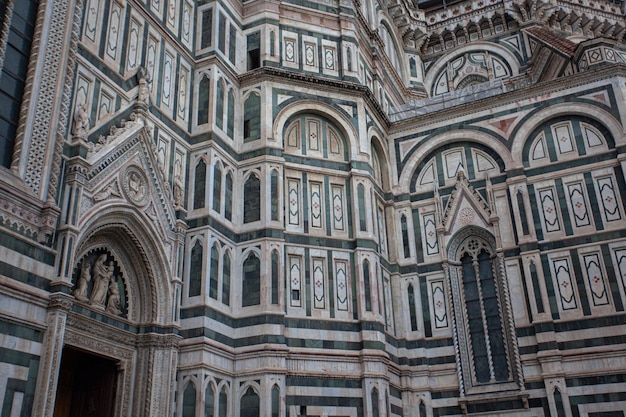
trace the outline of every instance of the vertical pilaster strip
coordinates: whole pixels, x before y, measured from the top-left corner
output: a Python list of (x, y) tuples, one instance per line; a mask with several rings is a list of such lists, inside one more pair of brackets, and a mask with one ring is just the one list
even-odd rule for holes
[(508, 280), (507, 279), (503, 252), (497, 252), (498, 271), (498, 278), (502, 284), (502, 296), (506, 312), (506, 318), (508, 334), (510, 341), (512, 360), (515, 370), (515, 375), (516, 381), (521, 390), (525, 388), (523, 373), (515, 328), (515, 324), (512, 311)]
[(73, 302), (73, 297), (63, 293), (55, 293), (50, 296), (47, 319), (47, 329), (44, 338), (40, 366), (38, 373), (37, 386), (33, 410), (33, 417), (53, 417), (62, 351), (63, 348), (67, 316)]
[(69, 123), (70, 102), (71, 100), (78, 41), (80, 30), (80, 23), (82, 18), (83, 4), (83, 0), (76, 0), (74, 7), (72, 26), (70, 38), (70, 44), (68, 54), (66, 72), (63, 87), (57, 126), (56, 133), (56, 140), (51, 162), (47, 201), (53, 203), (56, 198), (59, 185), (58, 181), (60, 172), (61, 158), (63, 147), (67, 133), (67, 127)]

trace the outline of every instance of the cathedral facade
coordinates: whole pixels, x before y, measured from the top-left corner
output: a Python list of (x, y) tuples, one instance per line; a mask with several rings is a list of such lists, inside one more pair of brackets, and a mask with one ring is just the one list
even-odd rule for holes
[(620, 0), (115, 0), (0, 0), (0, 417), (323, 417), (485, 417), (625, 417), (626, 406), (626, 9)]

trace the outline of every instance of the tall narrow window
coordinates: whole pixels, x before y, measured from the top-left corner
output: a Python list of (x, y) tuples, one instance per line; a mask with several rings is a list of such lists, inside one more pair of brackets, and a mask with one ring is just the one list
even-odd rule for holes
[(426, 408), (425, 404), (423, 400), (420, 400), (420, 403), (418, 408), (419, 410), (419, 417), (427, 417)]
[(196, 209), (204, 207), (205, 203), (206, 183), (206, 166), (205, 161), (201, 159), (198, 163), (195, 168), (194, 177), (194, 191), (193, 208)]
[(261, 106), (260, 96), (255, 93), (251, 93), (244, 103), (244, 123), (243, 127), (244, 133), (244, 142), (248, 142), (260, 139), (260, 128)]
[(223, 130), (224, 125), (223, 124), (224, 111), (225, 91), (225, 87), (224, 82), (221, 78), (217, 84), (216, 93), (215, 118), (215, 122), (218, 127)]
[(260, 180), (256, 175), (252, 174), (245, 183), (244, 188), (244, 211), (244, 223), (248, 223), (260, 220)]
[(256, 305), (260, 305), (260, 260), (255, 254), (251, 252), (246, 259), (243, 264), (242, 302), (243, 307)]
[(410, 71), (411, 77), (415, 78), (418, 76), (417, 73), (417, 67), (415, 59), (412, 56), (409, 60)]
[(208, 9), (202, 12), (202, 22), (201, 45), (201, 49), (207, 48), (211, 46), (212, 40), (212, 31), (213, 9)]
[(448, 271), (454, 308), (456, 340), (459, 346), (459, 357), (465, 392), (472, 394), (520, 388), (515, 382), (519, 377), (515, 373), (519, 366), (513, 363), (520, 358), (514, 357), (510, 347), (515, 342), (512, 336), (513, 330), (507, 326), (512, 322), (510, 309), (503, 298), (507, 295), (506, 282), (506, 270), (502, 261), (495, 253), (496, 242), (493, 236), (483, 229), (469, 226), (461, 229), (449, 243), (447, 253), (450, 264)]
[(275, 56), (275, 33), (274, 31), (270, 31), (270, 56)]
[(226, 120), (227, 126), (227, 134), (230, 138), (234, 138), (234, 126), (235, 116), (234, 111), (235, 113), (235, 98), (234, 93), (232, 88), (228, 93), (228, 107), (227, 122)]
[(279, 221), (279, 212), (278, 179), (278, 175), (277, 171), (272, 171), (271, 176), (271, 221)]
[(209, 296), (214, 299), (217, 299), (218, 295), (218, 285), (219, 263), (219, 251), (216, 243), (211, 247), (210, 264), (209, 292)]
[(235, 26), (231, 23), (230, 27), (229, 42), (229, 60), (233, 63), (237, 62), (236, 61), (236, 56), (237, 44), (236, 40), (237, 36), (237, 30)]
[(526, 207), (525, 207), (523, 195), (521, 191), (518, 191), (516, 196), (521, 223), (522, 225), (522, 229), (523, 235), (528, 235), (529, 233), (528, 221), (526, 211)]
[(196, 393), (195, 387), (194, 387), (193, 383), (189, 382), (186, 387), (183, 393), (183, 408), (182, 417), (195, 417)]
[(271, 257), (271, 304), (278, 304), (279, 284), (279, 257), (277, 251), (273, 251)]
[(233, 182), (231, 172), (227, 172), (225, 179), (225, 197), (224, 195), (225, 203), (225, 211), (224, 215), (227, 220), (232, 221), (232, 204)]
[(562, 396), (559, 389), (557, 388), (556, 388), (553, 395), (554, 397), (555, 407), (557, 411), (557, 417), (566, 417), (565, 409), (564, 406)]
[(218, 47), (221, 52), (225, 54), (226, 52), (226, 30), (227, 26), (226, 17), (221, 13), (219, 13), (219, 21), (218, 26), (219, 24), (218, 43)]
[(221, 200), (222, 178), (222, 172), (220, 166), (216, 163), (213, 170), (213, 208), (216, 212), (220, 212), (221, 206)]
[(192, 249), (191, 254), (190, 268), (189, 289), (188, 293), (189, 297), (198, 296), (201, 294), (203, 262), (203, 247), (200, 241), (196, 241)]
[(367, 227), (365, 205), (365, 193), (364, 186), (360, 183), (357, 187), (357, 193), (358, 203), (359, 217), (360, 231), (366, 231)]
[(260, 401), (259, 397), (253, 389), (249, 387), (246, 392), (241, 399), (240, 410), (240, 417), (260, 417)]
[(197, 120), (198, 125), (203, 125), (208, 123), (208, 118), (210, 90), (210, 79), (205, 75), (199, 83), (198, 101)]
[(371, 392), (372, 413), (372, 417), (380, 417), (379, 408), (379, 399), (378, 390), (374, 387)]
[(231, 263), (231, 259), (228, 251), (225, 251), (223, 258), (222, 267), (222, 303), (226, 305), (230, 305), (230, 291)]
[[(20, 0), (14, 2), (13, 14), (8, 17), (6, 9), (6, 1), (0, 1), (0, 25), (4, 26), (8, 23), (8, 34), (3, 64), (0, 68), (0, 121), (0, 165), (9, 168), (12, 160), (20, 109), (23, 97), (35, 23), (39, 1), (33, 0)], [(10, 23), (2, 21), (10, 17)]]
[(363, 261), (363, 271), (364, 289), (365, 305), (366, 311), (372, 311), (371, 290), (370, 264), (368, 260)]
[(260, 32), (256, 32), (247, 36), (247, 70), (249, 71), (260, 67)]
[(280, 407), (280, 391), (279, 386), (275, 385), (272, 389), (271, 400), (271, 417), (279, 417)]
[(538, 313), (544, 313), (544, 308), (543, 301), (541, 295), (541, 290), (538, 276), (536, 267), (533, 261), (529, 266), (531, 276), (531, 280), (533, 288), (533, 291)]
[(214, 407), (215, 397), (213, 387), (211, 383), (209, 383), (206, 388), (205, 393), (204, 416), (205, 417), (215, 417), (215, 412)]
[[(463, 282), (463, 292), (465, 296), (465, 305), (471, 341), (472, 353), (476, 379), (480, 383), (504, 381), (509, 380), (509, 370), (503, 337), (504, 337), (496, 287), (493, 274), (493, 267), (490, 254), (482, 250), (478, 253), (465, 252), (461, 258)], [(467, 247), (474, 248), (479, 247), (477, 243), (470, 243)]]
[(416, 309), (414, 289), (412, 285), (408, 285), (408, 299), (411, 328), (412, 331), (418, 331), (417, 322)]
[(409, 258), (410, 256), (410, 248), (408, 232), (407, 220), (405, 215), (403, 214), (401, 217), (401, 223), (402, 239), (404, 258)]
[(226, 390), (226, 389), (225, 385), (220, 392), (219, 397), (219, 417), (227, 417), (228, 413), (228, 398)]

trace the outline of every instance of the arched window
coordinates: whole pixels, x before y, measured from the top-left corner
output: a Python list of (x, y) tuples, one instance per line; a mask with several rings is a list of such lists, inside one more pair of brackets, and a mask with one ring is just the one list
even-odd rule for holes
[(199, 89), (197, 117), (197, 121), (198, 125), (203, 125), (208, 123), (208, 118), (210, 90), (210, 79), (205, 75), (199, 83)]
[(245, 183), (244, 188), (244, 196), (243, 194), (244, 205), (243, 209), (244, 213), (244, 223), (248, 223), (260, 220), (260, 207), (261, 201), (260, 190), (260, 179), (254, 174), (252, 174)]
[(557, 417), (566, 417), (565, 409), (564, 406), (561, 391), (557, 388), (556, 388), (553, 395), (554, 397), (555, 407), (557, 411)]
[(373, 388), (371, 392), (372, 413), (372, 417), (380, 417), (379, 406), (379, 397), (377, 388)]
[(228, 251), (225, 251), (223, 258), (222, 267), (222, 303), (228, 306), (230, 305), (230, 288), (231, 266), (231, 259)]
[(216, 92), (215, 121), (218, 128), (223, 129), (224, 125), (223, 126), (224, 111), (225, 91), (225, 87), (224, 82), (221, 78), (217, 84)]
[(214, 407), (215, 397), (213, 387), (211, 383), (209, 383), (206, 388), (205, 393), (204, 413), (204, 417), (214, 417), (215, 413)]
[(278, 304), (279, 302), (278, 297), (279, 299), (279, 256), (277, 251), (273, 251), (271, 257), (271, 304)]
[(359, 219), (360, 231), (367, 231), (367, 226), (365, 206), (365, 190), (363, 185), (359, 184), (357, 187), (357, 195), (358, 201)]
[(250, 386), (246, 392), (241, 399), (240, 410), (240, 417), (260, 417), (260, 402), (259, 397), (255, 391)]
[(219, 417), (227, 417), (228, 413), (228, 398), (226, 390), (226, 389), (225, 385), (220, 392), (219, 397)]
[(220, 167), (218, 163), (216, 163), (213, 170), (213, 210), (219, 213), (221, 208), (221, 200), (222, 178), (222, 172)]
[(409, 313), (410, 317), (411, 329), (413, 331), (417, 331), (418, 329), (416, 311), (416, 307), (414, 290), (413, 285), (410, 284), (407, 291), (408, 295)]
[(260, 139), (261, 100), (259, 95), (255, 93), (251, 93), (244, 103), (244, 120), (243, 131), (244, 143)]
[(372, 311), (371, 288), (370, 265), (368, 260), (363, 261), (363, 271), (364, 289), (365, 305), (366, 311)]
[(404, 213), (401, 217), (401, 226), (402, 238), (403, 250), (404, 258), (409, 258), (410, 256), (410, 246), (409, 241), (408, 230), (407, 219)]
[(209, 296), (214, 299), (217, 299), (218, 295), (218, 284), (219, 262), (219, 250), (217, 244), (218, 243), (214, 243), (211, 249), (210, 262), (210, 269), (209, 292)]
[(233, 181), (232, 176), (230, 172), (227, 172), (225, 179), (225, 191), (224, 195), (225, 205), (224, 216), (227, 220), (232, 221), (232, 201), (233, 185)]
[(272, 389), (271, 398), (271, 416), (274, 417), (279, 417), (280, 407), (280, 391), (279, 386), (275, 385)]
[(419, 413), (419, 417), (427, 417), (426, 408), (426, 406), (423, 400), (420, 400), (419, 407), (418, 406)]
[(201, 294), (203, 263), (203, 246), (198, 239), (194, 245), (191, 251), (190, 272), (189, 285), (189, 289), (188, 293), (189, 297), (198, 296)]
[(499, 279), (505, 272), (494, 253), (495, 242), (492, 236), (482, 229), (467, 227), (459, 232), (452, 240), (448, 250), (449, 259), (454, 260), (449, 269), (455, 312), (457, 331), (464, 336), (459, 338), (461, 354), (461, 367), (466, 387), (470, 392), (475, 387), (491, 384), (493, 390), (505, 389), (507, 382), (513, 382), (510, 349), (511, 343), (505, 317), (510, 314), (505, 308), (506, 304), (503, 299), (505, 292), (504, 283)]
[(183, 393), (183, 408), (182, 417), (195, 417), (196, 397), (196, 391), (193, 383), (189, 382), (186, 387)]
[(206, 180), (206, 165), (204, 160), (200, 159), (194, 170), (194, 191), (193, 208), (196, 209), (201, 208), (205, 206)]
[(279, 221), (279, 204), (278, 175), (277, 171), (273, 170), (271, 174), (271, 204), (271, 221)]
[(260, 260), (252, 251), (243, 263), (242, 296), (242, 307), (257, 305), (260, 305)]
[(227, 125), (227, 134), (230, 138), (234, 138), (234, 131), (235, 109), (235, 98), (234, 93), (232, 88), (228, 93), (228, 102)]

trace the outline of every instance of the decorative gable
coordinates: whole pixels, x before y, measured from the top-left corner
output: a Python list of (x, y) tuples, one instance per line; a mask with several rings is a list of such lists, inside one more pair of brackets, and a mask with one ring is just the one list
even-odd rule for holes
[(442, 218), (442, 223), (444, 230), (444, 234), (450, 236), (460, 229), (466, 226), (474, 226), (485, 229), (489, 229), (492, 224), (492, 211), (488, 202), (482, 197), (480, 193), (471, 186), (465, 175), (464, 171), (460, 169), (457, 174), (457, 178), (455, 188), (446, 202)]

